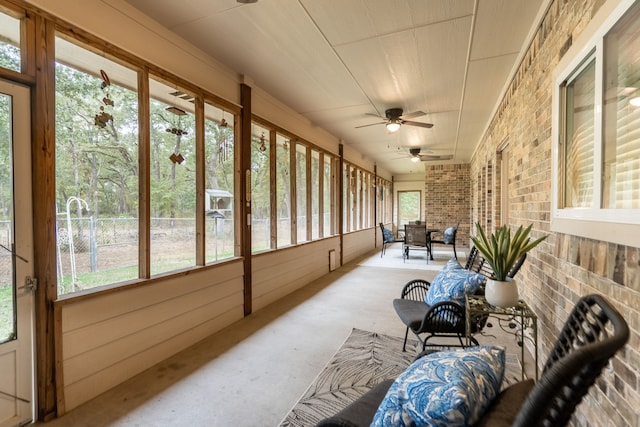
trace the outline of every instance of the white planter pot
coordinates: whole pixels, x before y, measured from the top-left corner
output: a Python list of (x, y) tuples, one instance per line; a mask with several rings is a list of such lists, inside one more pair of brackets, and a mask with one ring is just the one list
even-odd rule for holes
[(498, 307), (512, 307), (517, 305), (519, 301), (518, 289), (516, 283), (513, 279), (509, 279), (506, 281), (497, 281), (492, 279), (488, 279), (485, 288), (485, 299), (492, 305)]

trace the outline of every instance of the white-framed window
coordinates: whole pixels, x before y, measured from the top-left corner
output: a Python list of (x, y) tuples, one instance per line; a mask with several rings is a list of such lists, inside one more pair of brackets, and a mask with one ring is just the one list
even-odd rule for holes
[(553, 130), (553, 183), (551, 227), (554, 231), (632, 246), (640, 246), (640, 127), (640, 5), (632, 1), (610, 2), (606, 3), (559, 63), (554, 73)]

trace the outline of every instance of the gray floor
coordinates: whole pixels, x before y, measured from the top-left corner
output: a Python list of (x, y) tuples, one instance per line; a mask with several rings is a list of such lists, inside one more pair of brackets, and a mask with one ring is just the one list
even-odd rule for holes
[(218, 426), (251, 427), (277, 426), (354, 328), (401, 336), (405, 330), (391, 306), (391, 299), (398, 297), (403, 284), (414, 278), (431, 279), (450, 256), (450, 251), (436, 254), (436, 261), (427, 264), (423, 254), (416, 253), (409, 262), (403, 262), (400, 252), (400, 244), (395, 244), (382, 259), (378, 251), (342, 267), (287, 298), (251, 315), (239, 322), (139, 375), (58, 419), (41, 425), (50, 427), (69, 426)]

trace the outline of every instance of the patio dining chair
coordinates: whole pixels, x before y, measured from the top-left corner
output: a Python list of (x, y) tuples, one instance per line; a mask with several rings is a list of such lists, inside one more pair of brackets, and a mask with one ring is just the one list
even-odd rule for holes
[(430, 243), (432, 248), (434, 243), (435, 244), (451, 245), (453, 248), (454, 257), (457, 259), (456, 245), (456, 240), (457, 232), (459, 225), (459, 223), (454, 226), (449, 227), (445, 229), (440, 239), (436, 238), (431, 238)]
[(381, 258), (385, 254), (387, 245), (389, 245), (398, 242), (404, 242), (404, 239), (396, 238), (392, 231), (389, 229), (384, 227), (384, 225), (381, 221), (379, 224), (382, 234), (382, 243)]

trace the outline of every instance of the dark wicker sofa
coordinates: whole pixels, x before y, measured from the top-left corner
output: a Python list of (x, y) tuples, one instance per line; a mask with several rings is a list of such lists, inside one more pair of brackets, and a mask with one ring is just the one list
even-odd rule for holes
[[(575, 305), (546, 361), (539, 381), (527, 380), (511, 385), (500, 393), (476, 425), (488, 427), (516, 426), (523, 427), (551, 426), (556, 427), (565, 426), (569, 421), (575, 409), (615, 353), (624, 346), (630, 336), (627, 324), (618, 311), (599, 295), (589, 295), (581, 298)], [(389, 379), (379, 384), (336, 415), (321, 421), (317, 426), (330, 427), (347, 427), (370, 426), (378, 407), (395, 379)]]

